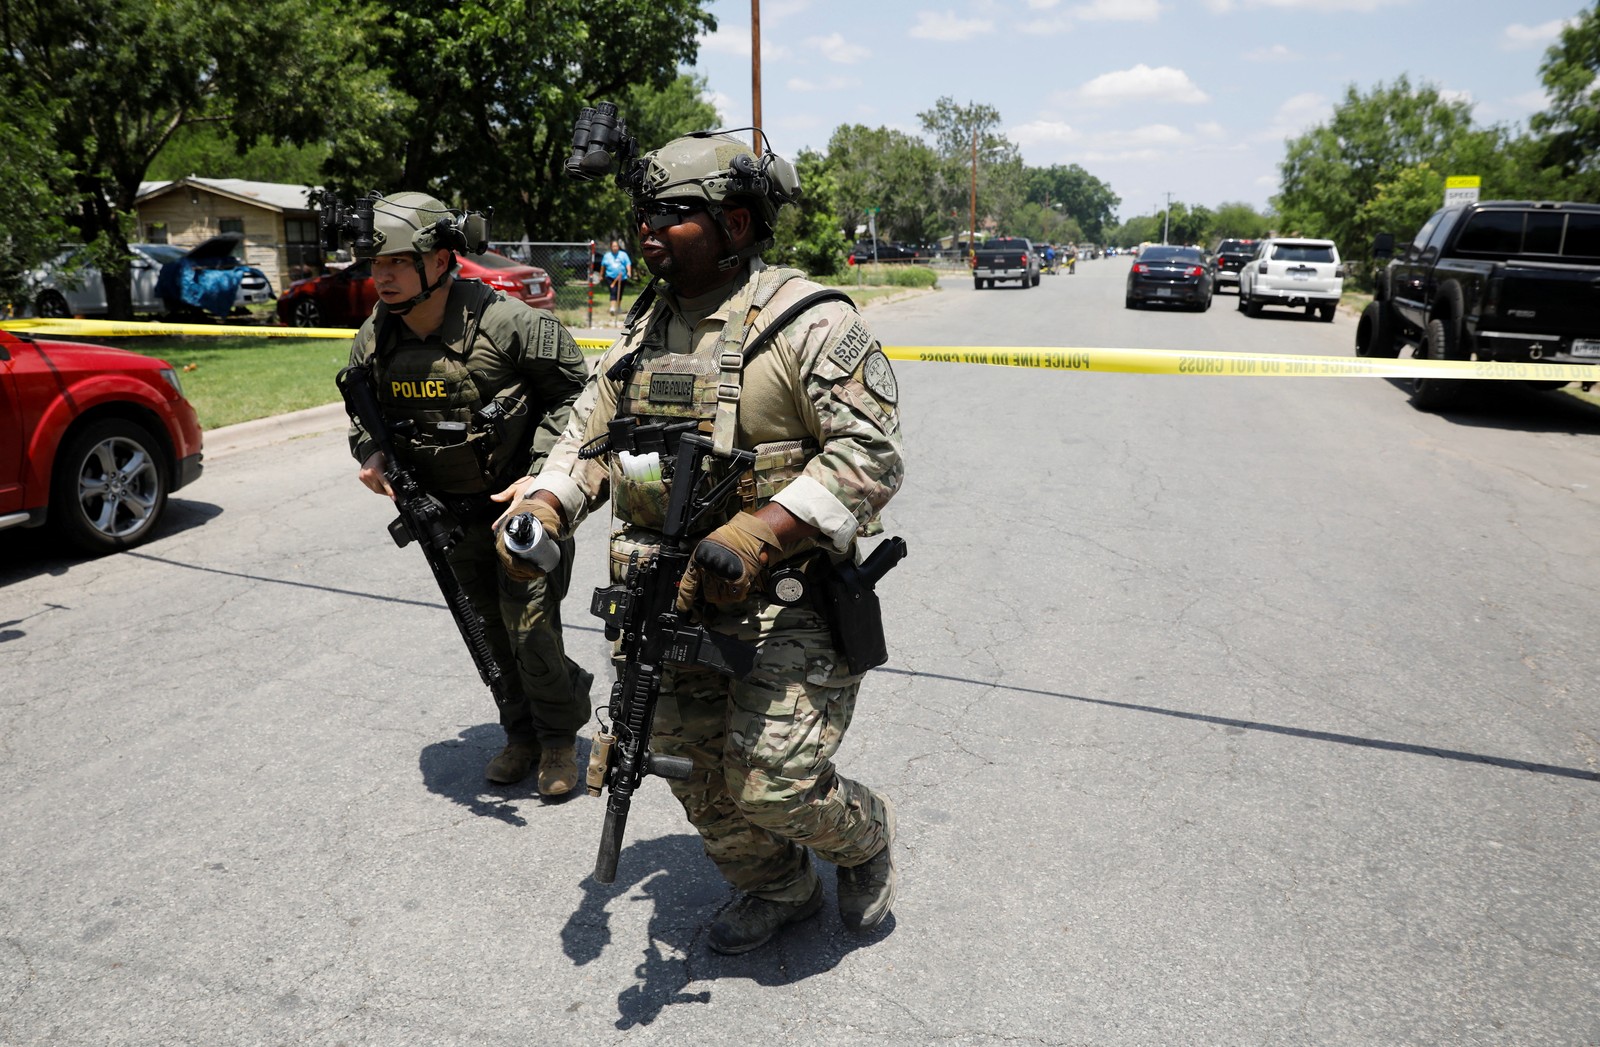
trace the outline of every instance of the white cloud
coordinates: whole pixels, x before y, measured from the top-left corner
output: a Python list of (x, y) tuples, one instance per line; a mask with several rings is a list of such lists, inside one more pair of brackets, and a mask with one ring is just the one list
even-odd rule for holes
[(870, 56), (870, 50), (866, 47), (848, 40), (843, 34), (837, 32), (827, 36), (807, 38), (806, 43), (813, 53), (820, 53), (824, 58), (839, 64), (854, 64)]
[(701, 99), (712, 106), (717, 113), (719, 126), (728, 126), (733, 122), (730, 114), (734, 111), (734, 99), (724, 92), (705, 91), (701, 93)]
[(1268, 47), (1257, 48), (1242, 55), (1246, 60), (1254, 62), (1279, 63), (1296, 62), (1302, 59), (1301, 55), (1282, 44), (1274, 44)]
[(1228, 14), (1240, 9), (1270, 8), (1284, 10), (1302, 10), (1314, 13), (1325, 13), (1342, 11), (1365, 12), (1375, 11), (1382, 7), (1411, 2), (1411, 0), (1204, 0), (1205, 7), (1215, 14)]
[(1195, 127), (1195, 134), (1201, 138), (1211, 141), (1218, 141), (1225, 140), (1228, 136), (1226, 129), (1220, 123), (1213, 121), (1199, 123)]
[(1054, 8), (1059, 2), (1059, 0), (1026, 0), (1027, 7), (1033, 10), (1048, 10)]
[(1332, 105), (1327, 98), (1317, 92), (1307, 92), (1293, 96), (1282, 103), (1275, 112), (1267, 128), (1260, 137), (1267, 139), (1281, 139), (1300, 135), (1314, 125), (1323, 123), (1332, 115)]
[(1080, 136), (1070, 125), (1059, 121), (1037, 120), (1028, 123), (1012, 127), (1007, 130), (1006, 136), (1024, 150), (1034, 147), (1044, 147), (1073, 141)]
[[(752, 53), (750, 25), (746, 24), (742, 27), (723, 27), (713, 33), (701, 36), (699, 42), (701, 49), (710, 52), (749, 58)], [(764, 33), (762, 41), (762, 61), (788, 56), (787, 48), (774, 44)]]
[(1064, 15), (1045, 18), (1039, 18), (1022, 24), (1021, 29), (1023, 33), (1031, 37), (1036, 36), (1048, 36), (1057, 35), (1070, 31), (1072, 27), (1072, 20)]
[(844, 76), (833, 76), (820, 81), (813, 81), (801, 78), (791, 78), (786, 82), (786, 86), (789, 90), (802, 93), (823, 92), (845, 90), (860, 87), (862, 82), (859, 78)]
[(1439, 88), (1438, 93), (1441, 100), (1447, 103), (1454, 103), (1458, 102), (1465, 103), (1470, 106), (1474, 104), (1474, 98), (1470, 90), (1449, 89)]
[(909, 35), (916, 38), (945, 42), (955, 42), (964, 41), (980, 35), (994, 32), (994, 23), (987, 19), (962, 19), (951, 11), (939, 12), (922, 11), (917, 13), (917, 24), (909, 30)]
[(1073, 7), (1072, 13), (1076, 18), (1086, 21), (1138, 21), (1151, 22), (1156, 21), (1163, 6), (1156, 0), (1091, 0)]
[(1192, 136), (1171, 125), (1163, 124), (1153, 124), (1129, 130), (1119, 130), (1103, 132), (1092, 136), (1090, 143), (1091, 147), (1103, 150), (1147, 149), (1153, 147), (1169, 147), (1190, 144), (1193, 140)]
[(1102, 74), (1069, 93), (1067, 97), (1089, 104), (1110, 105), (1133, 101), (1195, 104), (1208, 101), (1209, 97), (1181, 70), (1167, 66), (1152, 68), (1141, 63), (1130, 69)]
[(1561, 19), (1543, 23), (1537, 26), (1529, 26), (1517, 23), (1506, 26), (1501, 35), (1501, 45), (1503, 49), (1514, 50), (1544, 48), (1553, 43), (1564, 27), (1574, 24), (1575, 19)]

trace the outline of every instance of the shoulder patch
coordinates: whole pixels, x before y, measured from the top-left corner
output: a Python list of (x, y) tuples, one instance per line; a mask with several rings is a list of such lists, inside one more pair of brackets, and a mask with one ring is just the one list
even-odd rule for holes
[(853, 372), (857, 366), (874, 344), (874, 339), (857, 317), (852, 319), (850, 324), (834, 344), (828, 354), (846, 373)]
[(535, 337), (535, 355), (540, 360), (555, 360), (559, 358), (561, 345), (561, 325), (553, 316), (539, 316)]
[(890, 404), (897, 404), (898, 398), (897, 382), (887, 357), (881, 350), (875, 350), (865, 358), (862, 368), (862, 380), (867, 389), (880, 399)]

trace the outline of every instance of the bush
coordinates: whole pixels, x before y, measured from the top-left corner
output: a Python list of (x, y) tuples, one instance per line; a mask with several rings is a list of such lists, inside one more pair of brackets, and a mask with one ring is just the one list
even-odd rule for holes
[(933, 268), (917, 265), (889, 265), (880, 264), (850, 267), (832, 277), (817, 277), (818, 282), (838, 286), (847, 286), (859, 283), (866, 285), (929, 288), (937, 285), (939, 274)]

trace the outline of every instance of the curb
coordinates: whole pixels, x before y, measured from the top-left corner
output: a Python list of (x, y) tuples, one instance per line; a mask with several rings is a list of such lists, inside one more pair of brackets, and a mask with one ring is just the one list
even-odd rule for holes
[(285, 414), (250, 421), (203, 432), (203, 451), (207, 462), (288, 440), (348, 428), (348, 418), (342, 401)]

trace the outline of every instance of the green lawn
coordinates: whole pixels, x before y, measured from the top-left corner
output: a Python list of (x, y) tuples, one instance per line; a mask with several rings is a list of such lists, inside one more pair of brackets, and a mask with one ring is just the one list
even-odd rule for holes
[[(202, 426), (208, 430), (339, 401), (334, 376), (348, 362), (350, 339), (255, 338), (228, 336), (183, 335), (102, 339), (83, 337), (74, 340), (112, 344), (148, 356), (164, 359), (178, 369), (186, 396), (196, 408)], [(579, 339), (586, 337), (586, 288), (577, 280), (570, 287), (558, 289), (557, 314)], [(903, 287), (845, 287), (858, 304), (908, 290)], [(596, 299), (596, 322), (605, 326), (607, 302), (602, 286)], [(630, 307), (642, 285), (630, 285), (624, 303)]]

